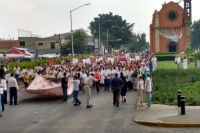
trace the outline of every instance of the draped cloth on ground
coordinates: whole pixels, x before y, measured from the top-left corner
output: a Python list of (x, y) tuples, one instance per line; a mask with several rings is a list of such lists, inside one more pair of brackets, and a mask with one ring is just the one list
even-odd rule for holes
[[(55, 79), (51, 78), (45, 78), (39, 75), (37, 75), (33, 81), (31, 83), (27, 89), (19, 89), (19, 92), (24, 93), (36, 94), (43, 95), (55, 95), (59, 96), (63, 94), (62, 91), (61, 84), (60, 80)], [(72, 94), (73, 90), (73, 85), (71, 83), (72, 78), (71, 77), (67, 80), (69, 81), (68, 84), (67, 94), (70, 95)]]

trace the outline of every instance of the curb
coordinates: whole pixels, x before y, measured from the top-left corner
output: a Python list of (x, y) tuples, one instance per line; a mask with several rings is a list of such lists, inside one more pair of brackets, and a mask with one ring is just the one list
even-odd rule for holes
[(138, 123), (137, 124), (149, 126), (164, 127), (200, 127), (200, 123), (186, 123), (172, 122), (153, 122), (143, 121), (135, 119), (134, 118), (134, 122)]

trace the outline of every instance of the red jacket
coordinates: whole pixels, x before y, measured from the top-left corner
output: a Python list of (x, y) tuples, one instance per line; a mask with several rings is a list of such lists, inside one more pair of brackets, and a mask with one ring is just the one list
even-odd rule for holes
[(100, 75), (98, 71), (96, 71), (95, 74), (95, 78), (98, 80), (100, 80)]

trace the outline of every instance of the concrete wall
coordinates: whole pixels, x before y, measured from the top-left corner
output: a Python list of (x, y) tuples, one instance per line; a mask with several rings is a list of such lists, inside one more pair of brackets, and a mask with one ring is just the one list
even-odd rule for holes
[(24, 41), (25, 41), (25, 46), (20, 46), (20, 47), (29, 49), (34, 50), (36, 49), (35, 42), (37, 38), (38, 37), (20, 37), (18, 38), (19, 42)]

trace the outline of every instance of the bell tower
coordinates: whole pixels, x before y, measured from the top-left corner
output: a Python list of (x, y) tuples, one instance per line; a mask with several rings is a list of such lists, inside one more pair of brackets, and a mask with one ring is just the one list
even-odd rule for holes
[(190, 40), (191, 36), (190, 32), (191, 28), (190, 27), (192, 23), (192, 11), (191, 13), (192, 9), (192, 5), (191, 1), (193, 0), (184, 0), (184, 24), (186, 28), (186, 46), (190, 46), (191, 45), (191, 41)]
[(184, 0), (184, 13), (185, 17), (184, 22), (185, 24), (192, 23), (192, 6), (191, 1), (193, 0)]

